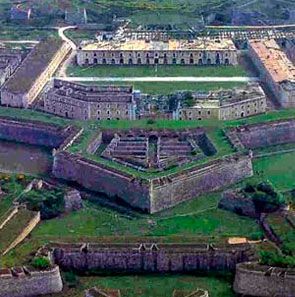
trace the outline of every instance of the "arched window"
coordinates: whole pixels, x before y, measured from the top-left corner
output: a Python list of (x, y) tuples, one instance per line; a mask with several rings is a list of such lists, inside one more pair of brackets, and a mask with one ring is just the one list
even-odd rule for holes
[(133, 64), (133, 61), (131, 57), (128, 61), (129, 66), (130, 65)]
[(209, 57), (207, 60), (207, 64), (210, 65), (211, 65), (211, 59)]
[(229, 65), (229, 59), (227, 57), (225, 60), (225, 65)]
[(138, 58), (137, 60), (137, 64), (142, 64), (141, 58)]
[(111, 62), (111, 64), (116, 64), (116, 63), (115, 59), (112, 59)]
[(95, 57), (93, 61), (95, 65), (96, 64), (98, 63), (98, 59), (96, 58)]
[(120, 64), (124, 64), (124, 59), (122, 57), (120, 60)]
[(203, 64), (203, 60), (201, 59), (199, 59), (198, 62), (199, 65), (202, 65)]
[(192, 58), (190, 58), (190, 64), (194, 64), (194, 59)]
[(173, 64), (177, 64), (177, 62), (176, 58), (173, 58), (172, 62)]
[(185, 64), (185, 60), (183, 59), (181, 59), (181, 64)]

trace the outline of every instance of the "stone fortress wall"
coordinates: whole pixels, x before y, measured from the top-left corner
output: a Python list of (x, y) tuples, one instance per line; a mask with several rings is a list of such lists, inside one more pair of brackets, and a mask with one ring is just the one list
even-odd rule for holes
[(234, 285), (234, 290), (235, 292), (244, 296), (256, 296), (267, 297), (271, 296), (290, 297), (294, 297), (295, 287), (295, 273), (294, 269), (288, 269), (258, 265), (254, 263), (242, 263), (237, 265), (236, 270)]
[(98, 163), (70, 153), (65, 151), (59, 151), (54, 157), (53, 173), (57, 178), (61, 178), (75, 182), (88, 189), (104, 193), (112, 197), (119, 197), (133, 207), (152, 213), (171, 207), (183, 201), (195, 198), (201, 194), (219, 189), (223, 187), (237, 182), (253, 174), (251, 160), (250, 156), (239, 154), (207, 163), (206, 165), (196, 166), (190, 169), (163, 177), (149, 180), (143, 180), (132, 175), (102, 165)]
[(247, 125), (235, 128), (229, 129), (226, 133), (233, 146), (239, 149), (253, 149), (275, 145), (293, 143), (295, 143), (295, 120), (291, 119), (289, 120), (283, 120), (270, 122), (266, 123)]
[(234, 270), (237, 263), (248, 261), (253, 258), (254, 254), (250, 244), (224, 245), (223, 246), (203, 244), (163, 244), (141, 243), (107, 244), (53, 244), (52, 249), (52, 257), (55, 263), (65, 270), (87, 271), (88, 270), (103, 272), (148, 273), (178, 273), (200, 271), (212, 271), (225, 270), (230, 271)]
[(41, 271), (34, 270), (30, 268), (26, 267), (21, 267), (9, 269), (0, 269), (0, 297), (27, 297), (38, 296), (47, 294), (58, 293), (62, 291), (63, 287), (60, 271), (58, 266), (54, 266), (53, 268), (47, 270)]
[(190, 169), (166, 176), (162, 178), (152, 180), (151, 184), (150, 201), (151, 212), (153, 213), (178, 204), (178, 203), (195, 198), (205, 193), (217, 190), (221, 188), (235, 183), (245, 178), (253, 175), (251, 157), (247, 155), (238, 154), (213, 161), (212, 161), (204, 165), (196, 166)]
[(57, 148), (61, 146), (68, 138), (72, 138), (75, 133), (77, 133), (78, 129), (74, 127), (70, 126), (64, 127), (60, 127), (53, 125), (36, 121), (12, 120), (14, 119), (0, 117), (0, 138), (3, 139), (12, 141), (21, 142), (28, 144), (35, 145), (47, 146), (53, 148)]

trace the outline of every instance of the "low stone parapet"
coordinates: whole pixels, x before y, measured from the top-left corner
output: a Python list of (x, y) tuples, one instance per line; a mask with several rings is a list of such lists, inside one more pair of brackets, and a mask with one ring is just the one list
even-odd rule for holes
[(58, 293), (62, 291), (63, 287), (60, 271), (58, 266), (54, 266), (53, 268), (46, 270), (42, 271), (36, 270), (26, 267), (20, 267), (9, 269), (4, 269), (0, 270), (0, 297), (28, 297), (44, 295), (49, 294)]
[(236, 268), (236, 272), (234, 284), (234, 290), (237, 294), (241, 294), (243, 296), (248, 296), (271, 297), (277, 296), (280, 297), (294, 297), (295, 291), (295, 269), (290, 269), (266, 266), (255, 263), (249, 263), (244, 263), (238, 264)]

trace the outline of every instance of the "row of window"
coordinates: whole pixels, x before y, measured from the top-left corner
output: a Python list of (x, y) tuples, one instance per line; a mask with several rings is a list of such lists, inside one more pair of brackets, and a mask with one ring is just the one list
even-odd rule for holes
[[(161, 62), (161, 60), (157, 58), (153, 59), (147, 59), (144, 61), (140, 58), (139, 58), (135, 60), (131, 58), (127, 60), (126, 60), (122, 58), (118, 61), (114, 59), (109, 60), (105, 59), (99, 60), (96, 58), (93, 59), (93, 64), (130, 64), (128, 65), (137, 64), (180, 64), (187, 64), (186, 60), (184, 59), (176, 60), (178, 59), (174, 58), (173, 59), (169, 61), (169, 60), (164, 58)], [(205, 62), (202, 58), (197, 61), (191, 57), (188, 62), (188, 64), (196, 64), (196, 63), (200, 65), (207, 64), (212, 64), (214, 61), (208, 58)], [(226, 58), (224, 61), (224, 64), (228, 65), (230, 60)], [(85, 65), (90, 64), (90, 60), (89, 59), (85, 59)], [(217, 60), (216, 59), (214, 64), (221, 64), (221, 60)]]
[[(144, 56), (147, 58), (156, 57), (160, 57), (162, 56), (162, 52), (160, 56), (158, 53), (153, 54), (155, 55), (149, 55), (151, 54), (147, 53), (145, 55), (141, 53), (137, 53), (136, 56), (139, 58)], [(205, 58), (207, 57), (207, 52), (201, 53), (201, 52), (199, 53), (191, 53), (190, 52), (189, 57), (193, 58), (193, 57), (197, 56)], [(93, 56), (95, 57), (100, 56), (105, 57), (109, 56), (109, 53), (105, 54), (107, 53), (103, 52), (102, 55), (97, 55), (97, 53), (94, 53)], [(220, 56), (222, 56), (218, 53), (216, 53), (216, 59), (220, 59)], [(122, 53), (120, 53), (119, 56), (121, 58), (125, 57), (126, 55)], [(167, 58), (171, 55), (167, 55), (165, 52), (163, 55), (164, 58)], [(188, 55), (183, 52), (181, 54), (182, 58), (183, 57)], [(111, 53), (111, 57), (113, 57), (118, 56), (113, 53)], [(133, 53), (129, 53), (129, 57), (133, 57), (134, 55)], [(172, 57), (177, 57), (176, 53), (174, 53), (173, 52)], [(225, 53), (225, 57), (228, 57), (228, 53)], [(85, 53), (86, 57), (88, 57), (88, 53)], [(211, 54), (212, 56), (212, 53)]]

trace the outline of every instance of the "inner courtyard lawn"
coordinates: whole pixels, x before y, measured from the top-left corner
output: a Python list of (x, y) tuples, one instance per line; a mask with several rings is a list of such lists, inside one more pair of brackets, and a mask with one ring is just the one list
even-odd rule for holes
[(207, 77), (232, 77), (239, 76), (244, 77), (249, 75), (244, 68), (240, 65), (234, 66), (193, 66), (171, 65), (146, 66), (144, 65), (140, 66), (100, 65), (86, 67), (82, 67), (74, 65), (68, 67), (67, 72), (68, 76), (95, 77), (179, 77), (184, 76)]

